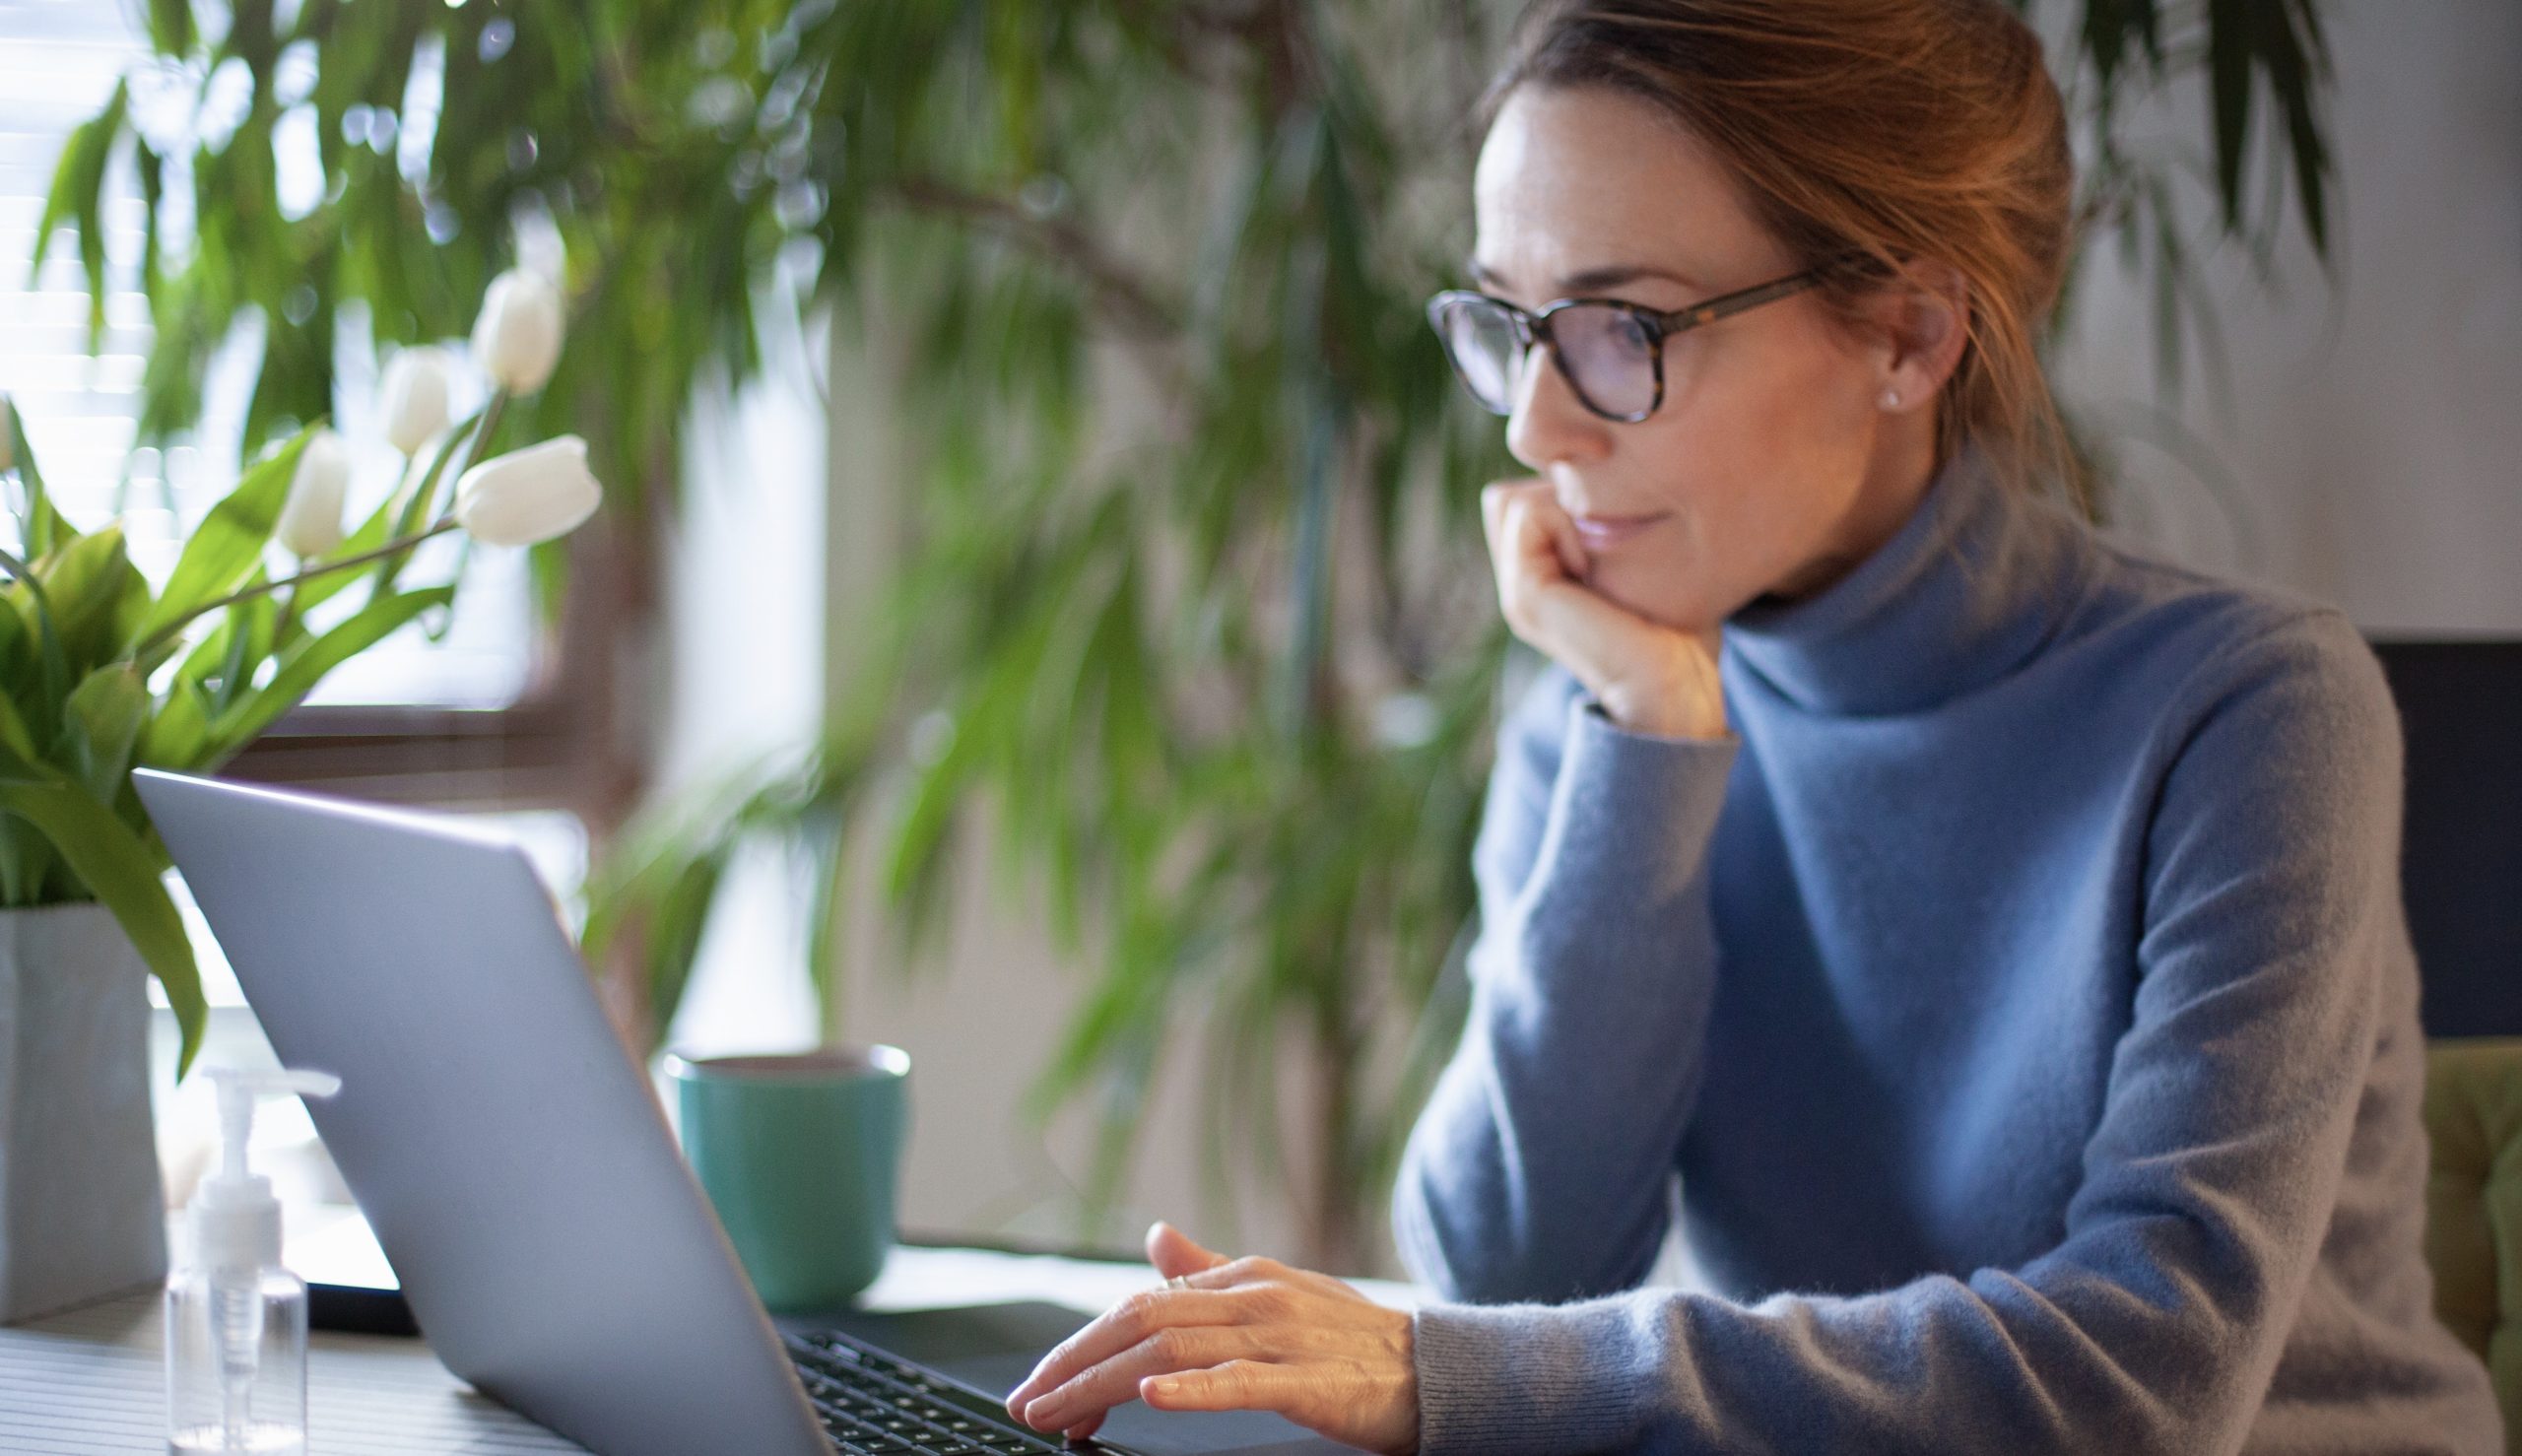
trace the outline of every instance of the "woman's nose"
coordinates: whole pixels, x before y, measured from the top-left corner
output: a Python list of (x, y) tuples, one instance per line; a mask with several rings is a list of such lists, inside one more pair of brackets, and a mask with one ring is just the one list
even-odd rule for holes
[(1525, 468), (1539, 472), (1555, 461), (1592, 461), (1607, 454), (1612, 444), (1608, 425), (1581, 405), (1545, 345), (1537, 344), (1526, 354), (1516, 384), (1514, 405), (1508, 419), (1506, 441), (1510, 451)]

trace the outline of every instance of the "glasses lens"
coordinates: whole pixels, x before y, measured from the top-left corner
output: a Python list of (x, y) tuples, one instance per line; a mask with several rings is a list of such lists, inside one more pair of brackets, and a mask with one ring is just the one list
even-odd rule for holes
[(1618, 417), (1643, 417), (1656, 406), (1656, 346), (1646, 324), (1628, 309), (1597, 304), (1575, 304), (1550, 314), (1550, 332), (1560, 364), (1582, 398), (1602, 414)]
[(1475, 295), (1450, 295), (1440, 298), (1431, 308), (1431, 319), (1458, 374), (1480, 405), (1500, 416), (1511, 413), (1524, 351), (1511, 317), (1499, 303)]

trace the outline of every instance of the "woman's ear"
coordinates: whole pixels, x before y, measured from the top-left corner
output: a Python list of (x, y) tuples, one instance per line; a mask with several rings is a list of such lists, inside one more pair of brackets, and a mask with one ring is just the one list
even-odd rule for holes
[(1920, 259), (1880, 292), (1867, 310), (1876, 329), (1881, 368), (1880, 403), (1887, 412), (1898, 413), (1927, 406), (1958, 367), (1968, 339), (1969, 290), (1962, 275), (1949, 264)]

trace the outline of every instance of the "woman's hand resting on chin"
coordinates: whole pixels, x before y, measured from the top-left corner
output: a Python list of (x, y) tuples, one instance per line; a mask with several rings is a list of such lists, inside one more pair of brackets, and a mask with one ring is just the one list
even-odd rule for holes
[(1483, 513), (1503, 616), (1516, 636), (1570, 671), (1623, 730), (1670, 738), (1722, 739), (1727, 729), (1717, 665), (1718, 629), (1691, 633), (1653, 623), (1615, 603), (1587, 585), (1588, 554), (1575, 524), (1544, 480), (1492, 483), (1482, 494)]
[(1131, 1295), (1052, 1351), (1007, 1400), (1009, 1412), (1035, 1428), (1081, 1439), (1096, 1430), (1108, 1409), (1137, 1398), (1161, 1411), (1271, 1410), (1333, 1440), (1383, 1453), (1407, 1453), (1418, 1447), (1419, 1416), (1411, 1315), (1375, 1303), (1337, 1279), (1259, 1258), (1226, 1259), (1161, 1222), (1147, 1234), (1149, 1260), (1161, 1274), (1183, 1282)]

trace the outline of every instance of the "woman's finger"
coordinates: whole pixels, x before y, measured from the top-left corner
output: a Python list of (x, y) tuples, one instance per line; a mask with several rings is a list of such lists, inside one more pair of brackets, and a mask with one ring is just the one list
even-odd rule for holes
[(1546, 486), (1541, 486), (1526, 495), (1516, 503), (1527, 515), (1530, 530), (1537, 532), (1551, 550), (1561, 577), (1570, 581), (1581, 581), (1591, 572), (1591, 557), (1572, 518), (1559, 502), (1555, 493)]
[(1274, 1260), (1261, 1256), (1245, 1255), (1182, 1276), (1182, 1289), (1222, 1291), (1259, 1283), (1285, 1281), (1294, 1276), (1297, 1272)]
[(1323, 1337), (1314, 1332), (1278, 1326), (1264, 1330), (1250, 1326), (1196, 1326), (1161, 1329), (1140, 1343), (1083, 1370), (1074, 1377), (1029, 1400), (1021, 1410), (1021, 1420), (1037, 1429), (1067, 1429), (1137, 1398), (1143, 1381), (1185, 1370), (1201, 1369), (1268, 1352), (1281, 1357), (1299, 1355), (1321, 1345)]
[(1572, 521), (1558, 504), (1552, 489), (1544, 481), (1495, 482), (1483, 491), (1484, 524), (1502, 595), (1525, 574), (1545, 580), (1582, 578), (1591, 563)]
[(1308, 1376), (1293, 1366), (1252, 1359), (1234, 1359), (1215, 1366), (1152, 1377), (1142, 1383), (1139, 1396), (1155, 1409), (1170, 1411), (1273, 1410), (1285, 1415), (1306, 1403)]
[(1157, 1289), (1130, 1295), (1054, 1348), (1007, 1398), (1007, 1410), (1021, 1419), (1028, 1403), (1075, 1377), (1078, 1373), (1136, 1345), (1162, 1328), (1242, 1323), (1246, 1311), (1244, 1297), (1228, 1291), (1198, 1289)]
[(1269, 1410), (1344, 1444), (1384, 1452), (1416, 1450), (1419, 1437), (1417, 1392), (1406, 1362), (1395, 1372), (1379, 1376), (1353, 1365), (1321, 1362), (1295, 1364), (1239, 1358), (1205, 1369), (1152, 1377), (1142, 1382), (1140, 1396), (1151, 1408), (1170, 1412), (1243, 1410)]
[(1160, 1220), (1149, 1227), (1145, 1242), (1149, 1263), (1168, 1279), (1188, 1275), (1228, 1263), (1228, 1257), (1204, 1248), (1168, 1223)]
[(1571, 580), (1565, 557), (1534, 511), (1530, 487), (1492, 487), (1494, 508), (1488, 522), (1493, 574), (1500, 606), (1510, 628), (1529, 640), (1532, 628), (1530, 604), (1540, 592)]

